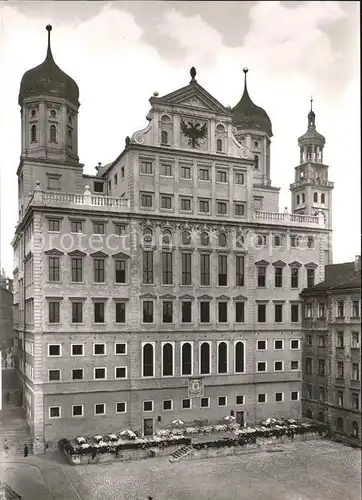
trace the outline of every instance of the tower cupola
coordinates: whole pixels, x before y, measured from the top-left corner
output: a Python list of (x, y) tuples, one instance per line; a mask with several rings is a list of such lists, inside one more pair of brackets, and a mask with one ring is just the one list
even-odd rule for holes
[(298, 140), (298, 144), (300, 148), (300, 163), (313, 162), (319, 163), (323, 163), (323, 150), (325, 143), (325, 137), (317, 132), (316, 127), (316, 116), (313, 110), (313, 100), (311, 97), (311, 108), (308, 114), (308, 128), (306, 133), (301, 136)]

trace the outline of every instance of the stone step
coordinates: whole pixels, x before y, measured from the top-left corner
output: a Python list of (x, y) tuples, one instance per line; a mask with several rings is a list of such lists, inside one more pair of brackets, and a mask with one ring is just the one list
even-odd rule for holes
[(193, 449), (193, 448), (189, 446), (185, 446), (180, 449), (176, 450), (171, 456), (169, 460), (171, 462), (173, 462), (182, 458), (183, 458), (190, 453)]

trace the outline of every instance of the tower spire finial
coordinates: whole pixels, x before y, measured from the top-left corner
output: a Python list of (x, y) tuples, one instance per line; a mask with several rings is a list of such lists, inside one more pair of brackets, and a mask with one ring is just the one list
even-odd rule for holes
[(310, 98), (311, 106), (311, 111), (313, 111), (313, 97), (311, 94), (311, 100)]
[(190, 75), (192, 79), (191, 79), (190, 83), (192, 84), (193, 83), (197, 83), (195, 78), (196, 76), (196, 71), (195, 67), (191, 67), (190, 71)]
[(47, 53), (47, 57), (52, 57), (51, 46), (50, 37), (50, 33), (52, 30), (52, 26), (47, 24), (46, 29), (48, 32), (48, 42)]
[(244, 90), (246, 90), (247, 86), (247, 75), (248, 71), (249, 71), (247, 67), (245, 67), (243, 68), (244, 76)]

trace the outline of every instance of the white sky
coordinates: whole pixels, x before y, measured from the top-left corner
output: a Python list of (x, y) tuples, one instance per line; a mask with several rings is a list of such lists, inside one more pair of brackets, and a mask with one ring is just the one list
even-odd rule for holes
[(0, 106), (1, 240), (1, 265), (11, 277), (13, 266), (11, 241), (17, 220), (17, 170), (20, 153), (20, 109), (17, 103), (20, 80), (25, 71), (41, 63), (45, 58), (47, 38), (45, 24), (52, 24), (52, 50), (56, 63), (77, 82), (80, 88), (79, 139), (80, 161), (85, 164), (84, 173), (95, 174), (94, 166), (100, 161), (104, 164), (114, 160), (123, 149), (125, 137), (147, 125), (145, 117), (150, 108), (148, 100), (156, 89), (162, 95), (189, 84), (189, 67), (196, 66), (198, 83), (225, 105), (234, 106), (241, 97), (243, 88), (243, 67), (248, 66), (248, 90), (254, 103), (264, 108), (271, 118), (274, 136), (272, 140), (271, 173), (273, 185), (281, 187), (280, 210), (290, 205), (289, 184), (294, 181), (294, 169), (299, 159), (297, 138), (306, 131), (310, 94), (314, 97), (317, 130), (326, 137), (325, 162), (330, 165), (329, 178), (336, 184), (333, 193), (334, 262), (351, 261), (360, 251), (360, 151), (359, 2), (41, 2), (0, 2)]

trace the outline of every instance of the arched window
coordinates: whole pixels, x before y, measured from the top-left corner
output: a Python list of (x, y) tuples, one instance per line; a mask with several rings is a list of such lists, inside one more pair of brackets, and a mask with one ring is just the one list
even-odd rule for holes
[(36, 125), (32, 125), (31, 128), (31, 142), (37, 142), (37, 129)]
[(168, 135), (167, 131), (162, 131), (161, 134), (161, 144), (168, 144)]
[(240, 341), (235, 344), (235, 358), (234, 356), (235, 362), (235, 373), (243, 373), (244, 371), (244, 346), (243, 342)]
[(253, 168), (258, 169), (259, 169), (259, 159), (258, 155), (255, 155), (254, 158), (255, 163), (255, 167)]
[(297, 195), (296, 200), (297, 198), (297, 205), (301, 204), (300, 203), (300, 195)]
[(222, 152), (223, 150), (223, 143), (221, 139), (217, 139), (216, 144), (217, 148), (217, 152)]
[(209, 245), (209, 236), (207, 232), (202, 232), (201, 235), (201, 244), (205, 246)]
[(220, 233), (219, 236), (218, 241), (219, 239), (219, 246), (225, 247), (227, 243), (227, 238), (225, 234), (224, 233)]
[(200, 374), (209, 374), (210, 372), (210, 347), (208, 343), (204, 342), (201, 346), (200, 353)]
[(146, 377), (150, 377), (154, 376), (154, 349), (152, 344), (148, 343), (143, 346), (143, 376)]
[(68, 147), (72, 148), (72, 130), (70, 129), (68, 129), (67, 133), (67, 137)]
[(182, 243), (186, 245), (190, 244), (191, 240), (191, 233), (188, 231), (183, 231), (182, 236)]
[(167, 343), (163, 345), (162, 362), (162, 366), (163, 368), (162, 372), (163, 376), (172, 376), (173, 374), (173, 348), (172, 344), (168, 343)]
[(354, 437), (358, 437), (359, 435), (359, 427), (357, 422), (355, 421), (353, 421), (352, 424), (352, 436)]
[(340, 416), (338, 419), (337, 417), (336, 424), (336, 429), (341, 432), (343, 432), (343, 420)]
[(321, 195), (321, 204), (325, 204), (325, 195), (323, 192)]
[(305, 203), (305, 195), (306, 194), (302, 193), (302, 203)]
[(192, 373), (192, 348), (190, 343), (186, 343), (182, 345), (182, 359), (181, 374), (184, 375), (191, 375)]
[(306, 411), (306, 416), (308, 419), (312, 419), (312, 411), (309, 407)]
[(313, 195), (313, 200), (316, 204), (318, 201), (318, 194), (316, 191)]
[(55, 125), (51, 125), (50, 128), (50, 142), (56, 142), (56, 127)]
[(164, 231), (162, 235), (162, 246), (167, 247), (171, 246), (172, 244), (172, 234), (170, 230), (164, 230)]
[(225, 342), (221, 342), (218, 346), (218, 373), (221, 374), (227, 373), (228, 362), (227, 357), (227, 343)]

